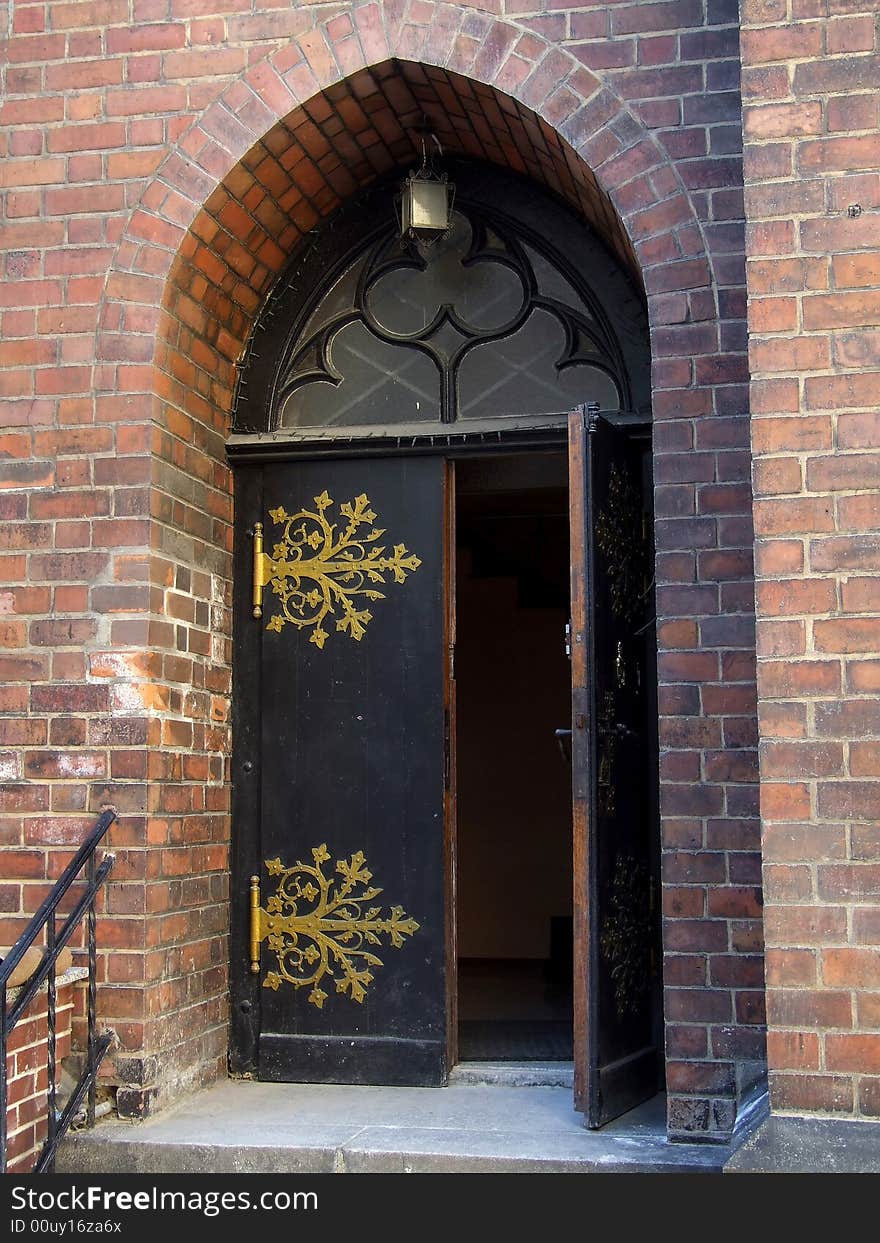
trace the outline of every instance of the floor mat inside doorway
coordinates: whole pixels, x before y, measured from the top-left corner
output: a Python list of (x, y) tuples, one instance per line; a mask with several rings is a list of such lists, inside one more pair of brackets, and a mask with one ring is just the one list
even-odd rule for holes
[(563, 1021), (483, 1020), (462, 1020), (459, 1025), (459, 1039), (458, 1056), (461, 1061), (571, 1061), (573, 1057), (573, 1035), (571, 1023)]

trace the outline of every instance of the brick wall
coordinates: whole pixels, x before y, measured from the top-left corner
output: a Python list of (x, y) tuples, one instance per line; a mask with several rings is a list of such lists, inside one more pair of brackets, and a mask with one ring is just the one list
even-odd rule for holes
[[(44, 987), (29, 1005), (9, 1039), (7, 1049), (7, 1169), (9, 1173), (29, 1173), (45, 1142), (47, 1131), (47, 995)], [(60, 1081), (62, 1060), (71, 1052), (71, 1033), (75, 1008), (81, 1010), (84, 1004), (84, 986), (72, 983), (59, 983), (56, 999), (56, 1064)]]
[(541, 180), (577, 206), (639, 274), (649, 298), (654, 363), (661, 760), (670, 1121), (674, 1134), (724, 1133), (763, 1056), (753, 617), (737, 10), (734, 0), (663, 0), (657, 4), (550, 6), (539, 0), (488, 0), (482, 7), (415, 1), (270, 6), (245, 0), (111, 0), (52, 4), (12, 2), (6, 47), (2, 234), (3, 494), (3, 721), (6, 876), (3, 923), (8, 941), (105, 798), (121, 809), (111, 837), (118, 859), (99, 924), (103, 1011), (121, 1036), (125, 1110), (141, 1113), (160, 1079), (167, 1094), (222, 1070), (226, 1036), (230, 478), (222, 458), (237, 360), (265, 292), (301, 237), (357, 186), (411, 160), (412, 142), (401, 120), (428, 106), (450, 149), (503, 164)]
[(880, 472), (878, 406), (880, 395), (880, 69), (876, 7), (865, 0), (827, 6), (816, 0), (744, 0), (743, 46), (754, 465), (765, 919), (772, 1102), (775, 1110), (880, 1116), (880, 840), (878, 829), (880, 802)]

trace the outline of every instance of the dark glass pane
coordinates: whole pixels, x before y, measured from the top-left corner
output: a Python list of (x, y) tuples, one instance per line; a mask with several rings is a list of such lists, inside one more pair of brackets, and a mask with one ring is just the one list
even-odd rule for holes
[[(416, 257), (390, 229), (379, 244), (365, 246), (316, 298), (288, 355), (288, 370), (279, 377), (281, 427), (395, 425), (472, 419), (529, 417), (560, 413), (583, 401), (597, 401), (602, 409), (620, 408), (619, 388), (599, 365), (609, 361), (603, 330), (573, 280), (530, 241), (516, 240), (506, 226), (473, 223), (459, 210), (448, 233)], [(467, 345), (454, 385), (444, 386), (443, 379)], [(528, 303), (533, 285), (539, 298), (555, 303), (556, 310)], [(480, 252), (473, 254), (475, 236), (479, 237)], [(383, 273), (371, 283), (371, 272)]]
[(332, 320), (341, 314), (354, 310), (357, 303), (357, 282), (366, 260), (366, 254), (361, 254), (345, 270), (323, 295), (300, 333), (293, 354), (294, 358), (301, 347), (323, 328), (331, 324)]
[(589, 322), (593, 320), (592, 314), (582, 298), (567, 278), (541, 254), (530, 246), (524, 245), (524, 250), (532, 266), (536, 279), (539, 294), (564, 304), (576, 310), (581, 318)]
[(564, 355), (566, 342), (563, 326), (554, 314), (536, 308), (520, 331), (502, 340), (484, 343), (473, 348), (462, 361), (458, 376), (459, 416), (465, 418), (511, 417), (565, 412), (576, 404), (596, 401), (604, 411), (618, 409), (620, 404), (617, 388), (612, 379), (598, 368), (580, 362), (558, 369), (557, 364)]
[(421, 333), (434, 319), (443, 306), (450, 306), (457, 317), (479, 332), (496, 330), (511, 321), (523, 308), (526, 292), (522, 280), (507, 267), (491, 259), (480, 260), (464, 265), (471, 243), (471, 227), (463, 215), (455, 213), (449, 234), (432, 245), (425, 253), (425, 268), (420, 270), (409, 267), (394, 269), (379, 279), (371, 289), (368, 299), (368, 309), (382, 328), (391, 333), (409, 336)]
[(322, 380), (309, 380), (299, 385), (285, 400), (281, 412), (281, 425), (287, 427), (351, 426), (406, 423), (439, 420), (439, 373), (433, 361), (415, 348), (390, 345), (378, 340), (361, 322), (353, 322), (340, 329), (331, 339), (329, 353), (331, 366), (344, 378), (337, 384)]

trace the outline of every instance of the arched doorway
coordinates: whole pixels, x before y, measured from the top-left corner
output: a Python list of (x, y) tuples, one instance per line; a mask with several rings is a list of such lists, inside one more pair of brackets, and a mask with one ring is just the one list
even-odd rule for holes
[(428, 248), (402, 241), (394, 217), (394, 182), (382, 183), (341, 210), (298, 253), (259, 317), (242, 373), (230, 454), (237, 471), (236, 744), (250, 755), (234, 810), (239, 875), (234, 876), (234, 980), (233, 1065), (268, 1079), (441, 1084), (458, 1059), (574, 1060), (578, 1103), (594, 1126), (656, 1091), (661, 1060), (657, 934), (656, 727), (650, 598), (649, 359), (644, 306), (624, 271), (568, 208), (527, 181), (464, 162), (452, 169), (458, 192), (450, 231)]

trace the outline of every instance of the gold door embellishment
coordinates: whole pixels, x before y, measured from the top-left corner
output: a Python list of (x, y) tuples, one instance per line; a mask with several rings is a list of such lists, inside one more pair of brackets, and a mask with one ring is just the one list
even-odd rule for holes
[(596, 543), (606, 562), (611, 610), (614, 616), (625, 624), (634, 622), (644, 607), (648, 589), (648, 548), (639, 495), (629, 477), (613, 465), (610, 470), (607, 503), (596, 519)]
[(377, 586), (386, 584), (387, 573), (399, 584), (420, 567), (422, 561), (402, 544), (395, 544), (390, 554), (386, 545), (378, 543), (386, 529), (374, 526), (377, 518), (365, 493), (339, 505), (339, 513), (346, 523), (331, 523), (326, 513), (335, 503), (326, 491), (314, 498), (315, 511), (303, 509), (289, 515), (282, 505), (269, 511), (274, 524), (284, 527), (281, 538), (274, 546), (271, 557), (263, 551), (263, 524), (254, 524), (253, 616), (262, 617), (263, 587), (270, 585), (282, 608), (270, 618), (265, 629), (279, 633), (287, 623), (301, 630), (310, 630), (309, 641), (321, 650), (329, 636), (323, 622), (333, 616), (337, 632), (344, 632), (359, 642), (374, 614), (363, 604), (386, 598)]
[(607, 690), (604, 694), (601, 709), (598, 714), (597, 731), (599, 742), (599, 755), (597, 785), (598, 789), (598, 810), (600, 815), (610, 817), (616, 815), (615, 756), (617, 736), (615, 717), (615, 695), (613, 690)]
[(629, 854), (620, 852), (616, 858), (610, 898), (610, 913), (603, 922), (600, 944), (603, 955), (610, 966), (618, 1018), (622, 1019), (636, 1011), (649, 983), (653, 961), (652, 946), (653, 927), (652, 914), (652, 887), (648, 867)]
[(381, 947), (385, 936), (396, 949), (421, 926), (396, 905), (383, 917), (380, 905), (369, 905), (383, 890), (369, 884), (373, 878), (361, 850), (335, 864), (336, 875), (325, 876), (324, 865), (332, 858), (325, 843), (312, 849), (313, 866), (298, 860), (289, 868), (277, 858), (264, 861), (270, 876), (278, 878), (276, 892), (261, 907), (258, 876), (251, 880), (251, 971), (260, 972), (259, 947), (264, 940), (276, 956), (278, 969), (267, 971), (262, 986), (277, 991), (283, 982), (297, 989), (310, 988), (307, 1000), (321, 1010), (329, 995), (320, 984), (335, 981), (335, 991), (361, 1004), (374, 980), (373, 968), (383, 966), (383, 960), (366, 947)]

